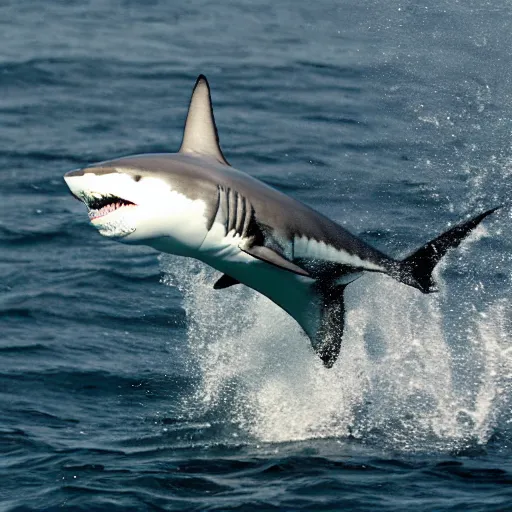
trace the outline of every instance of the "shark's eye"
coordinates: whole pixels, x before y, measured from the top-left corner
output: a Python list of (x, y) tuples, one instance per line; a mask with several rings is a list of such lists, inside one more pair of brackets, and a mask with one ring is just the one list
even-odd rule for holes
[(141, 180), (142, 176), (140, 175), (135, 175), (133, 178), (135, 182), (139, 182)]

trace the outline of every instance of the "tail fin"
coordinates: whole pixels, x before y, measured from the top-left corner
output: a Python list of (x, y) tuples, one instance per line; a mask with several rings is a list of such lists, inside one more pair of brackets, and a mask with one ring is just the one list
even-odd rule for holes
[(405, 284), (412, 286), (420, 290), (424, 293), (430, 293), (438, 291), (432, 276), (432, 271), (449, 249), (456, 248), (464, 239), (480, 222), (499, 208), (497, 207), (480, 214), (472, 219), (457, 225), (428, 243), (418, 250), (400, 262), (399, 275), (399, 280)]

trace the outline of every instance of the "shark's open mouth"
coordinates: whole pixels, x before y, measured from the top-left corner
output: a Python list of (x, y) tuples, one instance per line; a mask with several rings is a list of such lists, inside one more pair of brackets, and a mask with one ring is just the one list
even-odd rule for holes
[(137, 206), (135, 204), (129, 201), (113, 195), (108, 195), (99, 197), (89, 196), (85, 196), (83, 199), (89, 210), (88, 212), (90, 220), (94, 220), (107, 215), (121, 208)]

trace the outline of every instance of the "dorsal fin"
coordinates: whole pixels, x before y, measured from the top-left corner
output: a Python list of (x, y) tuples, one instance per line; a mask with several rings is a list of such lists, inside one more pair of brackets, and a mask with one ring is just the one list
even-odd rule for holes
[(222, 164), (229, 165), (224, 156), (220, 147), (218, 134), (213, 112), (209, 85), (205, 75), (200, 75), (197, 79), (192, 95), (185, 125), (183, 139), (179, 152), (184, 153), (193, 153), (214, 158)]

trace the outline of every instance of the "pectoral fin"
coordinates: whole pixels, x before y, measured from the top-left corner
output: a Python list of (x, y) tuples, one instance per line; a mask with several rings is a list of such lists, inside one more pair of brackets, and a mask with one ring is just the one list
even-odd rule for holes
[(266, 262), (280, 268), (303, 276), (310, 277), (310, 274), (306, 271), (293, 263), (284, 258), (284, 257), (268, 247), (255, 245), (251, 247), (238, 247), (244, 252), (258, 259)]
[(224, 274), (215, 283), (213, 288), (217, 290), (220, 289), (228, 288), (229, 287), (240, 283), (239, 281), (226, 274)]

